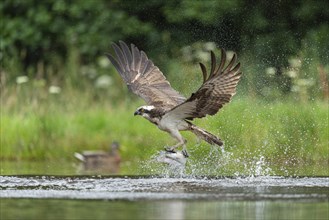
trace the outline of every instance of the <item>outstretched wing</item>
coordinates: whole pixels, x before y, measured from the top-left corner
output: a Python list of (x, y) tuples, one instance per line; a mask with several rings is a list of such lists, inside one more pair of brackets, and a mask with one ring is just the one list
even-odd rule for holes
[(184, 102), (186, 98), (173, 89), (170, 84), (165, 77), (158, 67), (154, 65), (152, 61), (148, 59), (147, 55), (142, 51), (141, 51), (135, 46), (131, 43), (131, 51), (129, 48), (124, 42), (120, 41), (119, 43), (120, 47), (114, 43), (112, 45), (116, 54), (116, 58), (109, 54), (106, 54), (109, 59), (121, 76), (127, 85), (130, 90), (134, 93), (138, 95), (145, 100), (148, 105), (152, 105), (158, 107), (168, 110)]
[(204, 65), (201, 62), (200, 65), (203, 75), (203, 83), (197, 92), (193, 93), (190, 98), (167, 113), (164, 117), (169, 117), (175, 119), (186, 119), (201, 118), (207, 115), (212, 115), (216, 114), (223, 105), (229, 102), (236, 91), (237, 82), (238, 83), (242, 73), (240, 71), (240, 63), (235, 64), (237, 57), (235, 53), (232, 58), (225, 68), (226, 58), (226, 53), (222, 48), (221, 53), (221, 61), (218, 67), (216, 69), (216, 59), (214, 54), (211, 50), (211, 68), (209, 76), (207, 76), (207, 71)]

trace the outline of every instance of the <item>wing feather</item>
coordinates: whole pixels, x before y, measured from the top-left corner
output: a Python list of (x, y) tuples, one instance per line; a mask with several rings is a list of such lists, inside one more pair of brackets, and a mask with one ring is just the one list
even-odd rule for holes
[(109, 59), (123, 79), (131, 91), (145, 100), (148, 105), (152, 105), (163, 108), (165, 110), (169, 110), (178, 105), (184, 102), (186, 98), (173, 89), (163, 74), (159, 69), (147, 56), (144, 52), (139, 50), (136, 46), (132, 44), (130, 49), (123, 41), (119, 41), (119, 46), (113, 42), (112, 46), (115, 53), (115, 57), (110, 54), (106, 54)]
[[(235, 53), (234, 52), (232, 59), (231, 60), (223, 72), (225, 72), (226, 70), (230, 70), (236, 62), (237, 57)], [(228, 72), (230, 71), (227, 71)]]
[[(183, 103), (174, 108), (167, 113), (166, 113), (164, 117), (170, 117), (173, 119), (186, 119), (201, 118), (207, 115), (213, 115), (217, 113), (225, 104), (230, 102), (232, 97), (236, 94), (236, 88), (242, 74), (240, 70), (240, 63), (236, 64), (237, 57), (235, 53), (232, 58), (225, 68), (225, 64), (227, 63), (226, 57), (226, 53), (222, 48), (221, 53), (221, 60), (219, 65), (216, 70), (215, 65), (216, 61), (213, 52), (211, 52), (211, 71), (208, 77), (204, 81), (201, 87), (196, 92), (192, 94), (190, 98)], [(206, 74), (206, 69), (203, 64), (200, 64), (203, 75), (204, 77)]]
[(202, 71), (203, 77), (203, 83), (206, 81), (207, 77), (207, 71), (205, 66), (203, 65), (205, 64), (199, 63)]
[(132, 62), (133, 64), (132, 55), (127, 45), (121, 41), (119, 43), (121, 47), (124, 54), (125, 60), (126, 60), (126, 64), (128, 64), (127, 68), (130, 69)]
[(213, 51), (211, 51), (211, 69), (210, 73), (213, 74), (215, 74), (216, 63), (216, 59), (215, 55)]
[(124, 64), (126, 63), (126, 59), (123, 54), (121, 49), (115, 44), (113, 44), (113, 47), (118, 58), (118, 63), (120, 63), (121, 67), (124, 68)]
[(221, 60), (220, 64), (217, 69), (216, 72), (216, 74), (220, 74), (220, 72), (223, 68), (225, 64), (226, 60), (226, 53), (224, 49), (221, 49)]

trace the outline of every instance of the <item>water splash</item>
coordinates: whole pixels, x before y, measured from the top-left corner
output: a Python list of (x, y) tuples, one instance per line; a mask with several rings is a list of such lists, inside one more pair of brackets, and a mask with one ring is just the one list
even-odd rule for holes
[(188, 159), (183, 156), (182, 152), (179, 151), (176, 153), (167, 152), (163, 151), (158, 152), (160, 153), (156, 153), (151, 156), (150, 160), (144, 161), (141, 163), (140, 170), (143, 174), (152, 175), (157, 175), (165, 177), (181, 177), (185, 176), (185, 167), (187, 160)]
[(275, 175), (275, 173), (270, 166), (270, 164), (266, 157), (262, 155), (261, 150), (257, 153), (253, 152), (248, 152), (246, 151), (244, 156), (234, 154), (233, 152), (227, 151), (223, 148), (220, 148), (213, 146), (198, 154), (195, 149), (190, 149), (190, 157), (186, 159), (183, 163), (178, 162), (165, 156), (166, 155), (162, 152), (154, 154), (149, 160), (143, 162), (139, 169), (143, 174), (152, 175), (158, 175), (166, 177), (184, 177), (188, 176), (192, 178), (200, 176), (212, 176), (216, 177), (229, 176), (233, 176), (237, 177), (242, 176), (252, 177), (259, 176), (268, 176)]
[(272, 174), (274, 174), (272, 170), (269, 166), (264, 156), (260, 155), (259, 160), (258, 158), (254, 158), (254, 163), (252, 163), (250, 168), (250, 172), (252, 176), (268, 176)]
[(184, 175), (185, 167), (187, 159), (187, 155), (180, 151), (174, 152), (176, 153), (172, 152), (160, 151), (159, 155), (157, 157), (156, 154), (153, 160), (154, 160), (157, 162), (163, 163), (167, 165), (168, 169), (168, 175), (175, 175), (182, 176)]

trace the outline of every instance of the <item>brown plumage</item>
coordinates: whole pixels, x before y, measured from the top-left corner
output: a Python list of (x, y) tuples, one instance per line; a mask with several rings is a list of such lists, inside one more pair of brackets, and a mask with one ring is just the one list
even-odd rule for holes
[(120, 154), (119, 149), (120, 146), (118, 142), (114, 141), (113, 141), (110, 147), (108, 152), (102, 151), (84, 151), (81, 153), (75, 152), (74, 154), (75, 158), (82, 162), (81, 163), (80, 169), (83, 171), (98, 171), (114, 173), (118, 173), (120, 166), (121, 158)]
[(120, 47), (113, 43), (113, 47), (117, 56), (117, 60), (110, 54), (106, 54), (127, 85), (130, 90), (134, 93), (138, 95), (145, 100), (148, 105), (151, 105), (165, 109), (170, 109), (176, 106), (186, 100), (186, 98), (173, 89), (170, 84), (165, 77), (158, 67), (154, 65), (152, 61), (148, 59), (147, 55), (143, 51), (139, 51), (137, 47), (131, 44), (131, 51), (128, 47), (124, 42), (120, 41), (119, 43)]
[(177, 106), (168, 113), (171, 114), (181, 114), (179, 117), (189, 119), (206, 117), (204, 116), (208, 115), (212, 115), (216, 114), (223, 105), (229, 102), (233, 96), (236, 92), (236, 87), (238, 83), (242, 73), (240, 71), (240, 63), (235, 64), (236, 60), (236, 55), (235, 53), (229, 63), (225, 68), (226, 58), (226, 54), (225, 50), (221, 49), (221, 61), (218, 67), (216, 69), (216, 59), (212, 50), (211, 53), (211, 70), (209, 76), (207, 73), (206, 68), (201, 62), (200, 64), (203, 75), (203, 83), (201, 87), (196, 92), (192, 94), (190, 98), (183, 103)]

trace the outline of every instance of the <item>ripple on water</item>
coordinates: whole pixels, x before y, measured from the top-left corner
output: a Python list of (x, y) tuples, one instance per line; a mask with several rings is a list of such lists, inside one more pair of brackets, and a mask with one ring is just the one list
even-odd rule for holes
[(281, 200), (285, 199), (298, 200), (306, 200), (329, 201), (329, 177), (321, 177), (290, 178), (271, 176), (273, 177), (251, 177), (245, 178), (241, 177), (213, 178), (208, 177), (192, 178), (187, 177), (177, 178), (171, 178), (144, 176), (110, 177), (69, 176), (71, 177), (50, 176), (1, 176), (0, 179), (1, 198), (57, 198), (80, 199), (104, 199), (113, 200), (118, 199), (127, 200), (150, 199), (148, 200), (169, 199), (180, 199), (193, 200), (197, 199), (210, 200)]

